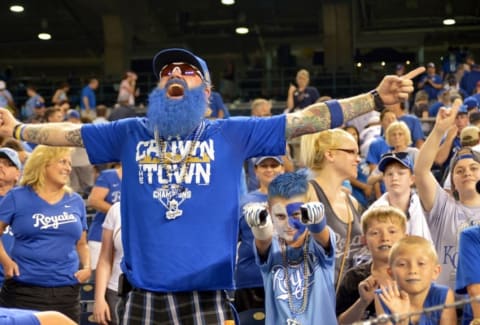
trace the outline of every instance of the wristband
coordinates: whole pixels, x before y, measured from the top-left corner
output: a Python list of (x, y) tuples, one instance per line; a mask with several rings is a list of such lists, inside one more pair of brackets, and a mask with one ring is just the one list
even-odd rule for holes
[(313, 233), (318, 233), (322, 232), (325, 228), (327, 224), (326, 222), (326, 218), (324, 216), (320, 222), (316, 224), (312, 224), (307, 226), (310, 232)]
[(341, 106), (338, 100), (330, 100), (325, 102), (325, 103), (329, 109), (330, 113), (331, 124), (330, 128), (335, 128), (340, 126), (343, 125), (344, 120), (343, 111)]
[(19, 123), (15, 125), (13, 129), (12, 136), (14, 139), (21, 140), (21, 135), (23, 123)]
[(369, 92), (373, 97), (374, 100), (375, 110), (379, 112), (383, 111), (383, 110), (385, 107), (384, 103), (376, 89), (374, 89)]

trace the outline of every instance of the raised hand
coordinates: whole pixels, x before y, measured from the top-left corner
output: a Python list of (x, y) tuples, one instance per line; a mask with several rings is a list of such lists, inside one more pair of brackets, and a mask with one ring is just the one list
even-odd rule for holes
[(319, 223), (324, 219), (325, 215), (324, 205), (320, 202), (310, 202), (303, 204), (300, 209), (301, 211), (301, 220), (300, 220), (303, 224), (308, 225), (318, 224)]
[(359, 294), (361, 299), (367, 303), (369, 304), (374, 300), (375, 296), (375, 290), (379, 287), (378, 283), (376, 279), (373, 275), (371, 275), (359, 283), (358, 288)]
[(385, 285), (380, 285), (381, 291), (379, 294), (381, 300), (390, 310), (392, 315), (395, 314), (401, 317), (406, 316), (410, 311), (410, 302), (408, 294), (404, 291), (399, 289), (395, 281), (389, 281), (389, 283)]
[(249, 203), (244, 206), (243, 210), (243, 214), (247, 223), (250, 227), (257, 227), (265, 225), (267, 221), (268, 213), (265, 204), (261, 203)]
[(414, 88), (413, 84), (412, 79), (421, 74), (425, 71), (425, 67), (419, 67), (402, 76), (389, 75), (385, 76), (381, 82), (376, 89), (382, 100), (384, 104), (389, 105), (397, 103), (402, 101), (408, 99), (409, 94), (413, 92)]

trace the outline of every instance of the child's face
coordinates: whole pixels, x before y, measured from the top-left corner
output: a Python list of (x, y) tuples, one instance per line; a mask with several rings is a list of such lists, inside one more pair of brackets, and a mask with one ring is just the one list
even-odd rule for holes
[(368, 229), (364, 237), (366, 241), (366, 244), (371, 253), (374, 260), (381, 260), (387, 263), (390, 250), (393, 244), (405, 236), (405, 231), (400, 225), (389, 220), (382, 221), (373, 219), (368, 224)]
[(414, 181), (414, 177), (409, 169), (404, 167), (400, 164), (395, 162), (387, 166), (385, 170), (383, 179), (387, 190), (390, 193), (395, 193), (402, 194), (409, 191)]
[(288, 199), (277, 197), (275, 198), (271, 198), (269, 202), (270, 212), (275, 230), (278, 237), (282, 238), (289, 244), (298, 240), (301, 235), (305, 232), (306, 228), (300, 221), (301, 216), (300, 207), (304, 202), (304, 197), (296, 197)]
[(434, 261), (433, 257), (425, 253), (424, 248), (418, 245), (410, 245), (399, 251), (390, 267), (389, 272), (393, 278), (397, 281), (399, 287), (409, 294), (418, 294), (429, 290), (432, 281), (436, 280), (440, 272), (440, 265)]

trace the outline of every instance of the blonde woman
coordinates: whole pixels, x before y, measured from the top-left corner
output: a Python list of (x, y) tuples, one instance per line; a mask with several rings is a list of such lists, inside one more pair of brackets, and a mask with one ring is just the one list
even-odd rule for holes
[(360, 216), (358, 203), (353, 197), (342, 190), (342, 184), (346, 180), (357, 176), (357, 167), (360, 161), (358, 144), (352, 135), (342, 129), (333, 129), (301, 137), (300, 156), (303, 163), (313, 174), (313, 179), (310, 183), (307, 195), (308, 201), (319, 201), (324, 204), (327, 224), (335, 234), (336, 242), (335, 281), (336, 287), (340, 282), (344, 273), (350, 268), (369, 256), (366, 248), (361, 239), (362, 233), (361, 227), (359, 222)]
[(0, 235), (9, 224), (15, 237), (11, 254), (7, 254), (0, 240), (0, 262), (4, 267), (5, 279), (0, 295), (0, 306), (22, 308), (42, 311), (53, 310), (63, 313), (76, 322), (80, 322), (80, 283), (85, 282), (91, 275), (89, 253), (86, 238), (86, 214), (83, 199), (67, 186), (71, 170), (71, 149), (64, 147), (49, 147), (40, 145), (36, 147), (25, 164), (20, 186), (11, 190), (0, 203)]

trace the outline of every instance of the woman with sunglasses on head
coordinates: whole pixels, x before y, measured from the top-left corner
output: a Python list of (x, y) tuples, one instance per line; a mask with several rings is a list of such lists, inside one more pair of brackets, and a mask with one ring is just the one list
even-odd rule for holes
[(480, 160), (476, 153), (468, 148), (459, 149), (451, 161), (451, 172), (452, 190), (457, 193), (458, 200), (445, 191), (437, 181), (431, 171), (432, 166), (442, 138), (449, 129), (454, 126), (457, 113), (462, 102), (457, 98), (451, 109), (441, 108), (436, 118), (435, 124), (420, 151), (414, 167), (414, 171), (418, 193), (424, 210), (425, 210), (433, 241), (440, 259), (442, 269), (437, 283), (448, 285), (454, 290), (456, 267), (456, 260), (458, 248), (458, 235), (461, 230), (471, 225), (480, 223), (480, 195), (476, 189), (476, 185), (480, 178)]
[(337, 288), (345, 272), (350, 268), (369, 258), (366, 247), (361, 240), (362, 232), (360, 224), (360, 206), (355, 198), (342, 189), (343, 182), (357, 175), (357, 167), (360, 161), (359, 150), (357, 142), (351, 134), (341, 129), (332, 129), (309, 135), (302, 136), (300, 146), (300, 159), (305, 166), (310, 169), (313, 175), (313, 179), (310, 183), (307, 197), (309, 202), (321, 201), (324, 205), (327, 224), (335, 234), (337, 239), (336, 248), (335, 274), (334, 281)]
[(80, 322), (80, 283), (84, 282), (91, 276), (89, 253), (86, 238), (86, 213), (83, 199), (67, 186), (71, 170), (71, 149), (66, 147), (50, 147), (39, 145), (31, 154), (25, 165), (19, 187), (10, 190), (0, 204), (0, 234), (10, 224), (15, 239), (9, 255), (0, 241), (0, 261), (4, 269), (5, 279), (0, 295), (0, 306), (5, 307), (23, 308), (42, 311), (53, 310), (63, 313), (76, 322)]

